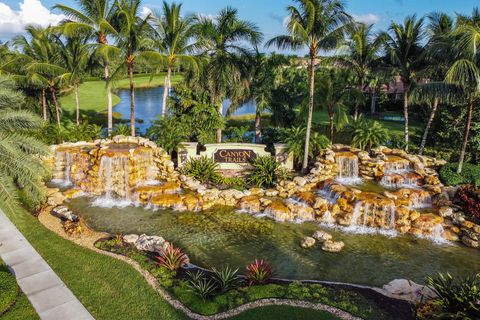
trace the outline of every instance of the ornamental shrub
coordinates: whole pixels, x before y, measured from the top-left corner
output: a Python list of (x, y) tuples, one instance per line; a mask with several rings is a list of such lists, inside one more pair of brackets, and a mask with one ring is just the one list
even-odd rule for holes
[(440, 177), (443, 183), (447, 185), (451, 185), (472, 184), (480, 187), (480, 166), (469, 163), (464, 164), (462, 172), (459, 174), (456, 172), (458, 167), (458, 163), (449, 163), (442, 167), (440, 171)]

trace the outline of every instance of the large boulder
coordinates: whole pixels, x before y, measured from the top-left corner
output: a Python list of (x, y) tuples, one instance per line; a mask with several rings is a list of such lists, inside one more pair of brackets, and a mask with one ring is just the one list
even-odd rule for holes
[(390, 296), (412, 302), (413, 303), (418, 303), (426, 301), (436, 297), (436, 295), (434, 291), (428, 287), (421, 285), (409, 280), (403, 279), (396, 279), (383, 286), (383, 289), (386, 294)]
[(57, 206), (61, 205), (64, 201), (65, 200), (65, 196), (60, 192), (57, 191), (47, 196), (47, 204), (50, 206)]
[(306, 237), (302, 239), (301, 244), (300, 244), (302, 248), (310, 248), (315, 245), (316, 240), (314, 238), (310, 237)]
[(161, 254), (165, 248), (169, 245), (165, 240), (165, 239), (159, 236), (149, 236), (145, 234), (141, 234), (135, 242), (135, 247), (139, 250), (158, 253), (159, 254)]
[(76, 215), (71, 211), (70, 211), (68, 207), (64, 206), (58, 206), (54, 208), (53, 208), (51, 212), (51, 214), (65, 221), (77, 222), (78, 220), (78, 216)]
[(334, 253), (339, 252), (343, 249), (344, 245), (344, 242), (340, 241), (335, 241), (329, 240), (324, 242), (321, 248), (323, 251), (330, 252)]
[(311, 236), (315, 239), (322, 243), (328, 241), (332, 239), (332, 235), (324, 231), (318, 230)]
[(279, 201), (273, 201), (265, 208), (264, 213), (269, 215), (271, 216), (277, 221), (283, 222), (291, 219), (291, 214), (289, 209), (283, 202)]
[(237, 206), (240, 209), (245, 211), (249, 213), (259, 213), (261, 210), (261, 204), (260, 199), (259, 197), (255, 195), (250, 195), (252, 196), (247, 196), (240, 199)]

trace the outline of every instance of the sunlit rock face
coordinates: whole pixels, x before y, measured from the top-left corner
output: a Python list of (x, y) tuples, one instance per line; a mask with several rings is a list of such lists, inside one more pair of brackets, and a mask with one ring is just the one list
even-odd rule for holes
[(437, 170), (444, 162), (427, 157), (411, 155), (402, 150), (379, 148), (367, 152), (344, 145), (335, 145), (321, 153), (309, 174), (286, 181), (280, 181), (271, 189), (252, 188), (244, 190), (227, 189), (223, 190), (201, 183), (193, 178), (182, 175), (176, 170), (168, 154), (148, 139), (117, 136), (110, 140), (99, 140), (92, 143), (68, 143), (52, 147), (52, 157), (46, 160), (52, 167), (54, 181), (69, 189), (61, 193), (55, 190), (50, 197), (50, 203), (58, 203), (64, 200), (86, 195), (93, 197), (92, 206), (119, 206), (140, 205), (152, 208), (195, 211), (208, 210), (216, 206), (236, 207), (242, 213), (269, 217), (280, 222), (293, 222), (314, 221), (331, 226), (338, 226), (352, 232), (384, 232), (388, 234), (406, 233), (421, 236), (458, 241), (465, 237), (465, 227), (458, 227), (459, 213), (452, 208), (449, 198), (438, 178)]

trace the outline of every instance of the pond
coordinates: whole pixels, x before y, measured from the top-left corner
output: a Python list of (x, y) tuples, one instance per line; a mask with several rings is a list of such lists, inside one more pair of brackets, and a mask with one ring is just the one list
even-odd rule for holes
[[(176, 212), (169, 210), (153, 210), (141, 207), (130, 206), (125, 208), (101, 208), (92, 206), (92, 198), (85, 197), (70, 200), (69, 205), (75, 212), (80, 214), (93, 229), (115, 233), (160, 235), (186, 251), (194, 263), (203, 267), (220, 266), (226, 264), (236, 267), (243, 271), (246, 264), (257, 258), (267, 259), (274, 268), (278, 277), (346, 282), (367, 285), (380, 286), (394, 279), (405, 278), (422, 283), (426, 276), (439, 272), (449, 272), (455, 275), (465, 275), (478, 271), (480, 266), (480, 256), (477, 250), (453, 244), (438, 244), (429, 240), (408, 236), (391, 237), (380, 234), (355, 234), (309, 222), (301, 224), (289, 223), (279, 223), (266, 218), (258, 218), (245, 213), (240, 213), (230, 208), (219, 208), (205, 212)], [(330, 232), (336, 240), (344, 241), (345, 247), (341, 253), (329, 253), (322, 251), (318, 245), (310, 249), (304, 249), (299, 246), (301, 239), (320, 229)]]
[[(135, 116), (137, 123), (137, 127), (141, 133), (145, 133), (147, 129), (151, 126), (153, 120), (158, 119), (158, 117), (161, 113), (162, 107), (162, 102), (164, 87), (156, 87), (154, 88), (140, 88), (135, 90)], [(130, 107), (131, 99), (129, 90), (122, 89), (117, 91), (116, 94), (120, 97), (120, 101), (114, 108), (114, 112), (118, 112), (121, 116), (121, 119), (130, 120)], [(240, 107), (233, 115), (243, 115), (255, 113), (255, 106), (253, 103), (249, 102)], [(224, 103), (224, 115), (230, 103), (227, 99)]]

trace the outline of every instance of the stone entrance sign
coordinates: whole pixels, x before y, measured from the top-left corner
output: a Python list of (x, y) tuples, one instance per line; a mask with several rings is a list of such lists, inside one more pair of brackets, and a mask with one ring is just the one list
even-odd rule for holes
[(243, 149), (218, 149), (214, 154), (214, 160), (218, 163), (240, 163), (247, 164), (254, 160), (258, 156), (253, 150)]
[(293, 156), (286, 151), (286, 146), (282, 144), (275, 144), (275, 154), (266, 151), (266, 145), (259, 144), (239, 143), (208, 144), (204, 146), (205, 150), (202, 151), (198, 150), (198, 143), (185, 142), (180, 144), (178, 150), (178, 164), (180, 168), (188, 159), (201, 157), (204, 156), (214, 159), (219, 165), (220, 170), (242, 171), (251, 167), (250, 163), (257, 157), (262, 156), (275, 156), (278, 162), (280, 162), (282, 166), (290, 170), (293, 170)]

